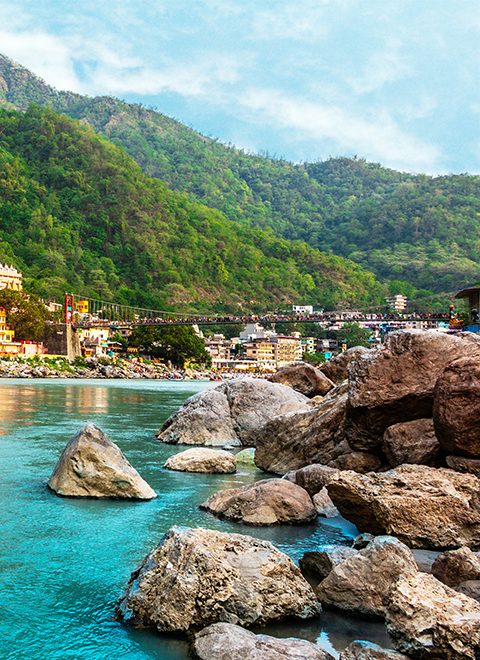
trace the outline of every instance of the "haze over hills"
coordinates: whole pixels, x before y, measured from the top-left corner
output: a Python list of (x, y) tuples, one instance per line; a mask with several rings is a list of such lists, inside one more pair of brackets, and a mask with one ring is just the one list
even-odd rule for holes
[(89, 124), (128, 152), (148, 175), (159, 178), (171, 188), (189, 193), (192, 198), (223, 212), (227, 218), (242, 224), (268, 228), (288, 239), (300, 239), (321, 250), (350, 258), (390, 282), (390, 289), (413, 295), (452, 291), (479, 278), (480, 177), (465, 175), (434, 177), (396, 172), (360, 159), (333, 159), (323, 162), (295, 165), (284, 161), (251, 155), (203, 136), (178, 122), (152, 110), (108, 97), (92, 98), (68, 92), (59, 92), (22, 67), (0, 56), (0, 99), (17, 109), (24, 110), (32, 103), (49, 106)]

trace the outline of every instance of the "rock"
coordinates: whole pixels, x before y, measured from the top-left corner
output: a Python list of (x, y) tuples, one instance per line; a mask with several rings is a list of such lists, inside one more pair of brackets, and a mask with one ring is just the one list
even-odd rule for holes
[(164, 442), (174, 444), (192, 444), (216, 446), (223, 446), (227, 444), (254, 446), (254, 434), (262, 426), (273, 418), (290, 412), (309, 410), (308, 398), (286, 386), (261, 379), (243, 378), (223, 383), (213, 389), (198, 393), (186, 401), (180, 409), (165, 422), (157, 435), (158, 439)]
[(381, 466), (381, 460), (376, 456), (366, 452), (351, 452), (340, 456), (328, 463), (329, 467), (335, 468), (338, 470), (352, 470), (361, 473), (366, 473), (378, 470)]
[(259, 430), (256, 436), (256, 444), (255, 463), (260, 469), (278, 474), (284, 474), (291, 470), (296, 470), (305, 466), (316, 463), (325, 464), (337, 457), (343, 450), (338, 451), (338, 446), (344, 439), (344, 430), (347, 395), (343, 394), (337, 397), (327, 395), (321, 405), (303, 412), (291, 413), (274, 419)]
[(235, 455), (235, 460), (236, 458), (237, 465), (248, 465), (255, 466), (254, 460), (255, 448), (247, 448), (242, 450)]
[(403, 575), (413, 575), (419, 571), (409, 548), (394, 537), (377, 537), (364, 549), (357, 552), (351, 557), (336, 565), (320, 584), (316, 587), (315, 591), (319, 600), (323, 604), (335, 607), (339, 609), (375, 617), (384, 617), (386, 612), (386, 602), (397, 580)]
[(396, 583), (391, 593), (387, 609), (387, 629), (391, 636), (397, 649), (413, 658), (439, 660), (477, 659), (480, 649), (480, 603), (444, 585), (431, 575), (418, 573), (410, 576), (402, 576)]
[(60, 496), (150, 500), (157, 497), (156, 493), (141, 477), (126, 459), (120, 450), (99, 428), (92, 424), (88, 424), (69, 440), (63, 451), (48, 484), (49, 488)]
[(328, 494), (326, 487), (324, 487), (321, 491), (313, 496), (313, 503), (315, 507), (316, 511), (319, 516), (328, 518), (332, 518), (336, 517), (340, 515), (338, 509), (336, 508)]
[(353, 347), (344, 352), (342, 352), (332, 358), (320, 366), (319, 368), (332, 382), (339, 383), (348, 378), (348, 368), (351, 363), (361, 357), (368, 354), (371, 349), (359, 346), (357, 347)]
[(479, 602), (480, 602), (480, 580), (468, 580), (455, 585), (455, 590)]
[(411, 330), (389, 333), (382, 347), (373, 349), (349, 364), (349, 393), (346, 432), (351, 449), (362, 451), (373, 451), (381, 446), (385, 430), (391, 425), (416, 419), (432, 417), (433, 395), (435, 384), (447, 365), (456, 359), (467, 355), (480, 356), (480, 338), (470, 333), (464, 333), (461, 337), (432, 331)]
[(371, 541), (375, 539), (375, 535), (368, 533), (362, 533), (357, 535), (354, 540), (352, 544), (352, 548), (359, 550), (367, 547)]
[(456, 471), (460, 472), (473, 474), (480, 478), (480, 459), (475, 459), (456, 456), (451, 455), (446, 457), (446, 462), (447, 466)]
[(411, 550), (420, 571), (426, 573), (431, 573), (433, 564), (437, 557), (441, 554), (440, 551), (434, 550), (429, 550), (416, 548)]
[(295, 483), (305, 489), (312, 497), (321, 491), (337, 473), (336, 469), (320, 464), (313, 464), (287, 473), (283, 478)]
[(253, 525), (294, 524), (307, 523), (316, 518), (317, 514), (311, 498), (303, 488), (284, 479), (267, 479), (237, 488), (222, 490), (209, 497), (200, 507), (222, 518)]
[(480, 560), (479, 556), (467, 547), (461, 547), (460, 549), (445, 552), (439, 555), (435, 560), (432, 566), (431, 572), (438, 580), (449, 586), (454, 587), (460, 583), (469, 580), (480, 580)]
[(201, 660), (310, 660), (333, 660), (333, 657), (311, 642), (293, 638), (278, 638), (261, 634), (257, 635), (236, 625), (228, 623), (216, 623), (205, 628), (195, 635), (192, 647), (195, 656)]
[(356, 525), (359, 530), (376, 534), (392, 534), (411, 547), (448, 549), (463, 545), (475, 547), (480, 545), (480, 481), (472, 475), (461, 474), (447, 469), (413, 465), (404, 465), (383, 473), (371, 473), (365, 476), (354, 472), (340, 472), (327, 486), (330, 497), (343, 516)]
[(305, 552), (299, 561), (300, 569), (303, 575), (309, 578), (314, 578), (319, 581), (324, 580), (333, 569), (338, 565), (356, 555), (357, 551), (347, 546), (337, 545), (325, 545), (321, 550)]
[(392, 467), (407, 463), (412, 464), (431, 464), (435, 462), (438, 457), (440, 446), (435, 434), (433, 420), (428, 418), (424, 418), (396, 424), (388, 427), (385, 431), (383, 438), (382, 450), (386, 457)]
[(151, 551), (131, 576), (126, 591), (117, 608), (117, 617), (137, 627), (154, 627), (160, 632), (187, 632), (218, 622), (234, 623), (245, 626), (260, 625), (290, 617), (305, 619), (317, 615), (321, 610), (312, 590), (290, 558), (280, 552), (269, 542), (238, 534), (228, 534), (200, 528), (194, 529), (174, 527), (168, 531), (162, 542)]
[(236, 461), (234, 455), (226, 451), (201, 447), (189, 449), (169, 457), (164, 466), (166, 469), (189, 472), (212, 473), (234, 473), (236, 470)]
[(408, 656), (405, 655), (390, 649), (385, 649), (371, 642), (357, 640), (351, 643), (340, 655), (339, 660), (409, 660)]
[(480, 426), (479, 422), (480, 402), (480, 366), (477, 354), (452, 361), (438, 379), (435, 388), (433, 414), (436, 434), (443, 450), (449, 453), (462, 455), (473, 458), (480, 458)]
[(311, 365), (303, 363), (286, 366), (281, 368), (271, 377), (271, 381), (288, 386), (306, 396), (310, 398), (320, 395), (324, 396), (334, 387), (334, 383), (319, 370)]

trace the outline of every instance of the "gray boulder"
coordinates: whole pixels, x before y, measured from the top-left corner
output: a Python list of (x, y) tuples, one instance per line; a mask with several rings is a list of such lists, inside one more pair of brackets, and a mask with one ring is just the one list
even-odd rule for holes
[(407, 463), (414, 464), (434, 464), (438, 457), (440, 449), (440, 446), (434, 431), (433, 419), (426, 418), (395, 424), (388, 427), (385, 431), (383, 439), (382, 449), (387, 459), (392, 467)]
[(165, 422), (157, 435), (158, 439), (164, 442), (174, 444), (191, 444), (215, 446), (234, 445), (254, 446), (254, 439), (256, 431), (270, 420), (278, 416), (295, 411), (310, 410), (308, 398), (286, 386), (261, 379), (243, 378), (223, 383), (213, 389), (198, 393), (186, 401), (180, 409)]
[(317, 512), (318, 516), (329, 518), (334, 518), (340, 516), (338, 509), (336, 508), (328, 494), (328, 491), (325, 486), (320, 492), (316, 493), (313, 497), (313, 503)]
[(120, 450), (99, 428), (92, 424), (86, 424), (67, 444), (48, 483), (50, 489), (60, 496), (149, 500), (157, 497), (155, 492), (129, 463)]
[(306, 619), (317, 615), (321, 609), (312, 590), (290, 558), (280, 552), (269, 542), (238, 534), (229, 534), (200, 528), (194, 529), (174, 527), (167, 533), (162, 542), (149, 553), (138, 568), (133, 572), (124, 595), (117, 608), (117, 617), (136, 627), (151, 627), (161, 632), (184, 633), (200, 629), (213, 623), (224, 622), (246, 626), (261, 625), (291, 617)]
[(334, 387), (334, 383), (319, 370), (311, 365), (304, 363), (300, 363), (283, 367), (276, 372), (271, 378), (272, 382), (280, 383), (288, 386), (306, 396), (312, 398), (318, 396), (323, 396), (329, 392)]

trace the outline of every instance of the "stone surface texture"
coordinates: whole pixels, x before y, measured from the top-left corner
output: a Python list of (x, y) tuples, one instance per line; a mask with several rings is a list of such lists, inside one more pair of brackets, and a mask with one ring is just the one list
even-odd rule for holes
[(446, 462), (447, 466), (456, 471), (466, 473), (474, 474), (475, 476), (480, 477), (480, 459), (475, 459), (457, 456), (446, 456)]
[(308, 398), (286, 386), (265, 380), (247, 377), (223, 383), (213, 389), (201, 392), (188, 399), (179, 410), (166, 421), (156, 436), (163, 442), (174, 444), (191, 444), (213, 446), (235, 445), (253, 446), (255, 432), (270, 420), (290, 412), (311, 410)]
[(169, 457), (164, 466), (166, 469), (189, 472), (210, 473), (234, 473), (236, 470), (236, 460), (234, 455), (229, 452), (221, 450), (217, 450), (203, 447), (189, 449)]
[(174, 527), (168, 531), (162, 542), (150, 552), (131, 576), (126, 591), (117, 608), (117, 617), (134, 626), (154, 628), (161, 632), (183, 633), (203, 628), (213, 623), (224, 622), (246, 626), (261, 625), (291, 617), (305, 619), (318, 615), (320, 607), (312, 590), (290, 558), (280, 552), (269, 542), (238, 534), (229, 534), (200, 528), (194, 529)]
[(395, 538), (386, 536), (375, 538), (365, 549), (358, 551), (351, 557), (333, 567), (326, 577), (315, 589), (317, 596), (322, 604), (328, 605), (347, 611), (375, 617), (384, 617), (386, 613), (386, 604), (390, 594), (397, 580), (403, 575), (413, 575), (419, 571), (410, 549)]
[(316, 509), (310, 496), (303, 488), (284, 479), (267, 479), (237, 488), (222, 490), (212, 495), (200, 507), (222, 518), (253, 525), (296, 524), (306, 523), (315, 519), (317, 515)]
[(402, 577), (396, 583), (390, 597), (387, 609), (387, 628), (393, 639), (395, 648), (415, 659), (450, 660), (477, 660), (480, 650), (480, 603), (444, 585), (431, 575), (418, 573), (414, 575)]
[(318, 551), (308, 551), (300, 558), (299, 563), (300, 569), (304, 575), (319, 581), (324, 580), (333, 569), (339, 564), (355, 556), (358, 551), (350, 547), (341, 545), (325, 545)]
[(378, 470), (381, 466), (381, 461), (376, 455), (365, 452), (353, 452), (344, 454), (329, 462), (328, 466), (341, 470), (352, 470), (361, 473), (366, 473)]
[(348, 368), (350, 364), (359, 358), (367, 354), (371, 349), (360, 347), (353, 347), (344, 352), (342, 352), (332, 358), (320, 366), (319, 369), (332, 381), (336, 383), (340, 383), (348, 378)]
[(454, 587), (460, 583), (471, 580), (480, 580), (480, 556), (467, 547), (463, 547), (456, 550), (448, 551), (441, 554), (435, 559), (431, 569), (432, 574), (440, 581), (449, 586)]
[(355, 524), (361, 532), (394, 535), (411, 547), (438, 549), (453, 549), (463, 545), (474, 548), (480, 545), (480, 480), (472, 475), (458, 473), (452, 470), (413, 465), (404, 465), (383, 473), (372, 473), (364, 475), (348, 471), (339, 473), (327, 486), (330, 497), (343, 516)]
[(312, 496), (313, 496), (321, 491), (337, 473), (336, 469), (320, 464), (312, 464), (297, 470), (291, 471), (285, 474), (284, 478), (302, 487)]
[(430, 331), (411, 330), (388, 333), (384, 346), (370, 350), (349, 365), (349, 393), (346, 431), (350, 446), (357, 451), (371, 451), (381, 446), (385, 430), (391, 425), (416, 419), (432, 417), (433, 395), (436, 381), (450, 363), (458, 358), (467, 356), (480, 357), (480, 338), (470, 333), (463, 333), (461, 337)]
[(340, 514), (337, 508), (336, 508), (328, 494), (328, 491), (325, 486), (321, 491), (313, 496), (313, 502), (318, 515), (327, 518), (331, 518), (338, 517)]
[(130, 464), (116, 445), (99, 428), (92, 424), (87, 424), (68, 442), (48, 483), (49, 488), (60, 496), (150, 500), (157, 497), (155, 492)]
[(391, 466), (394, 467), (407, 463), (412, 464), (433, 464), (439, 456), (440, 446), (434, 431), (433, 419), (428, 418), (424, 418), (396, 424), (388, 427), (385, 431), (383, 438), (382, 450)]
[(202, 630), (195, 635), (192, 647), (194, 655), (201, 660), (333, 660), (332, 656), (311, 642), (294, 638), (278, 638), (261, 634), (257, 635), (239, 626), (228, 623), (215, 623)]
[(310, 398), (317, 396), (324, 396), (336, 385), (318, 369), (313, 366), (306, 363), (300, 363), (287, 366), (281, 368), (271, 377), (271, 381), (288, 386), (306, 396)]
[(359, 640), (351, 643), (340, 655), (339, 660), (409, 660), (408, 656), (391, 649), (386, 649), (381, 647), (376, 644)]

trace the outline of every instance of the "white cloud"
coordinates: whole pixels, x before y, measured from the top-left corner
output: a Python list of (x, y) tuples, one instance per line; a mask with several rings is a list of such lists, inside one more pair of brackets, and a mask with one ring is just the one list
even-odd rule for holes
[(412, 67), (406, 62), (402, 52), (402, 42), (396, 38), (392, 38), (385, 43), (381, 50), (378, 50), (368, 57), (361, 74), (348, 79), (351, 88), (355, 94), (361, 95), (372, 92), (382, 87), (387, 83), (393, 82), (413, 73)]

